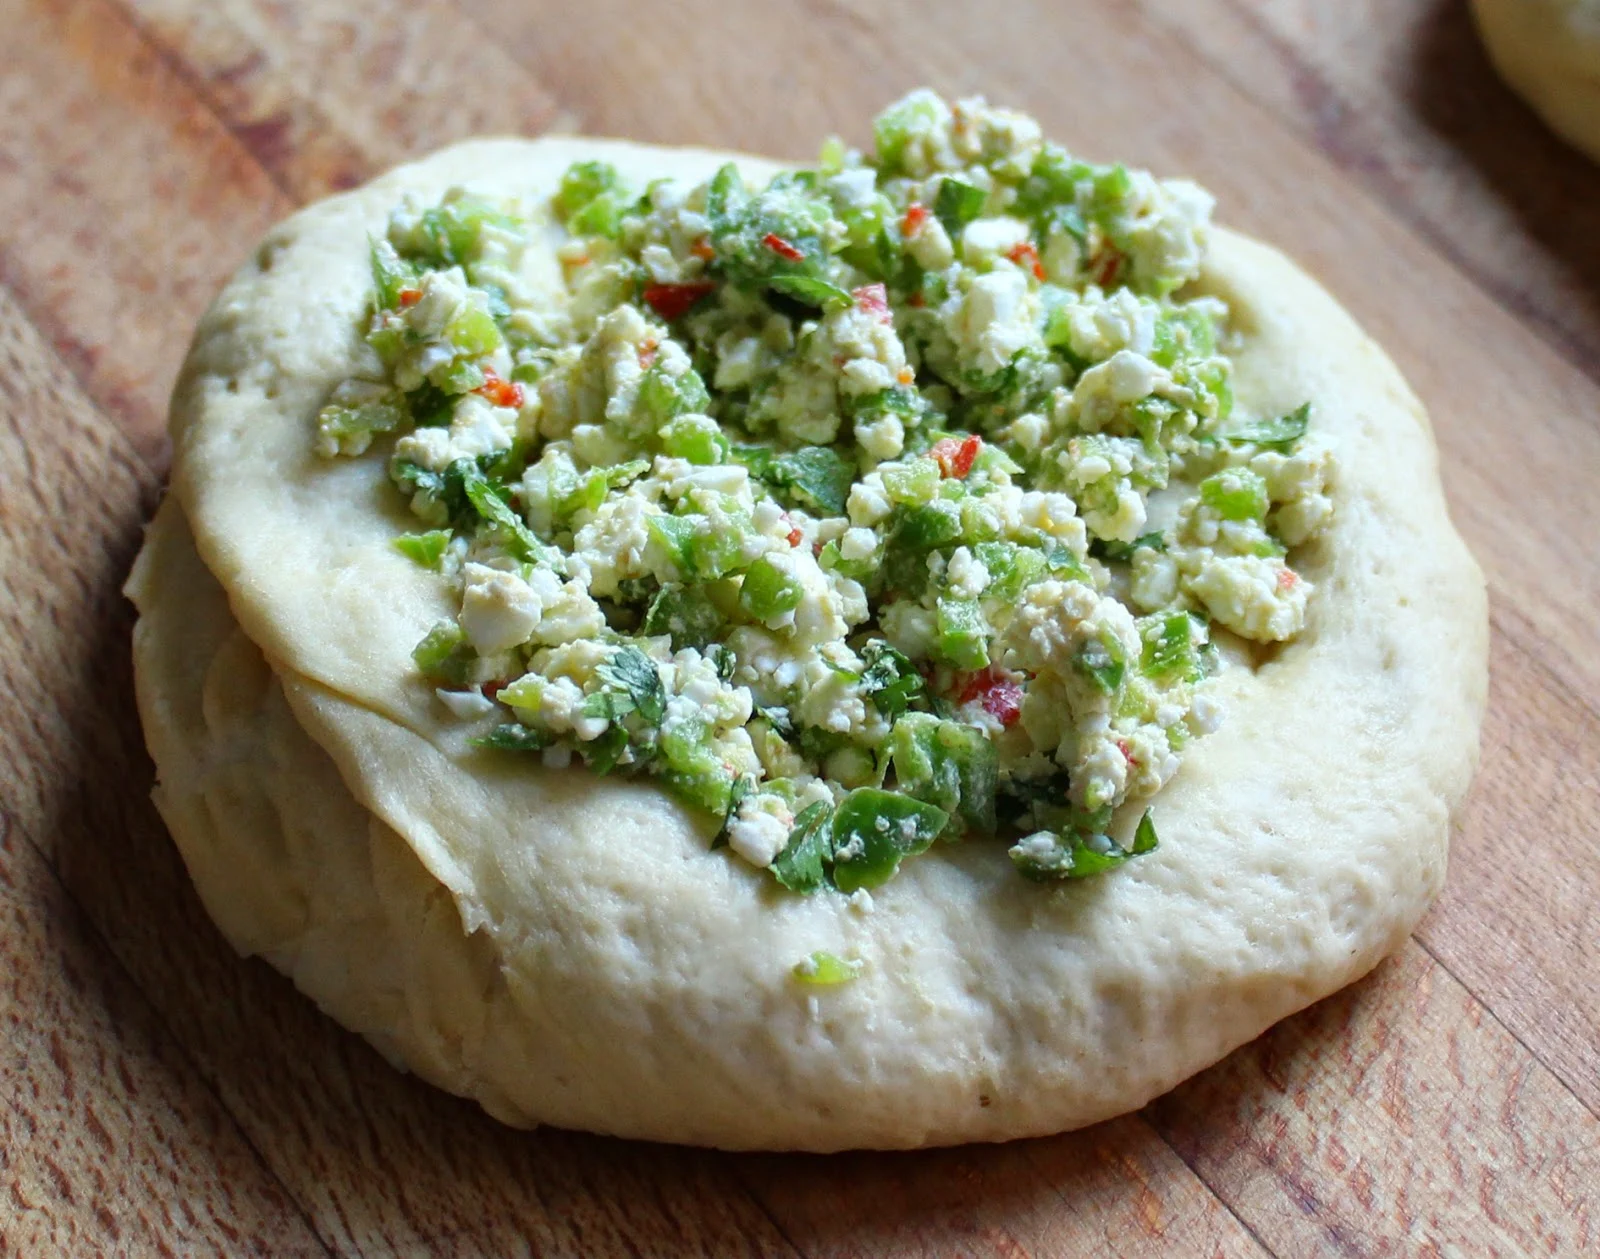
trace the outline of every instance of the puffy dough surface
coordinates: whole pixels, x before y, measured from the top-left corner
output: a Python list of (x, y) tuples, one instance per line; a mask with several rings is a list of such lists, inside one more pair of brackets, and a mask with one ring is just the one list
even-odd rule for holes
[(1600, 161), (1600, 0), (1473, 0), (1473, 8), (1484, 43), (1499, 73), (1561, 136), (1593, 158)]
[[(606, 780), (471, 749), (411, 669), (410, 648), (450, 606), (441, 578), (403, 560), (389, 542), (405, 521), (378, 454), (326, 464), (309, 453), (310, 417), (365, 353), (358, 332), (368, 285), (365, 243), (406, 189), (430, 199), (459, 182), (493, 193), (547, 191), (575, 157), (605, 157), (635, 178), (710, 173), (722, 156), (584, 139), (463, 144), (300, 213), (277, 228), (204, 318), (173, 400), (174, 485), (129, 586), (142, 614), (135, 641), (142, 715), (162, 780), (156, 795), (205, 902), (236, 948), (268, 957), (330, 1012), (398, 1060), (508, 1120), (734, 1148), (902, 1147), (1048, 1134), (1137, 1107), (1292, 1012), (1360, 976), (1401, 943), (1442, 885), (1450, 815), (1470, 781), (1486, 684), (1487, 617), (1481, 576), (1447, 519), (1427, 419), (1392, 365), (1316, 283), (1271, 249), (1218, 230), (1202, 286), (1230, 301), (1241, 334), (1236, 391), (1244, 405), (1281, 413), (1311, 399), (1319, 425), (1338, 441), (1337, 523), (1299, 565), (1320, 585), (1306, 632), (1260, 668), (1223, 675), (1228, 723), (1194, 745), (1177, 779), (1155, 799), (1162, 849), (1104, 879), (1045, 888), (1018, 879), (1000, 842), (945, 844), (911, 862), (863, 908), (833, 894), (796, 898), (709, 843), (707, 827), (646, 781)], [(794, 983), (791, 966), (818, 948), (862, 959), (860, 980), (820, 992)]]

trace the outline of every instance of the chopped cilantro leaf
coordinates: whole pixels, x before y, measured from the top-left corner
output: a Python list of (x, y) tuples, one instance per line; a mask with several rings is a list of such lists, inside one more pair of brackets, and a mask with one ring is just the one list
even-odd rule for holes
[(1305, 435), (1308, 429), (1312, 404), (1306, 402), (1294, 411), (1284, 416), (1266, 421), (1226, 434), (1226, 440), (1235, 444), (1251, 444), (1266, 450), (1286, 452)]

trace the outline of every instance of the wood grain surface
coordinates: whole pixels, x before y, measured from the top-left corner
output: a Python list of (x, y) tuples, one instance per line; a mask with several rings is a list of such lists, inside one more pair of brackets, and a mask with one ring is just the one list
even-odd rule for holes
[[(339, 0), (0, 0), (0, 968), (0, 1254), (1075, 1255), (1579, 1255), (1600, 1253), (1600, 282), (1600, 173), (1558, 142), (1493, 78), (1460, 0), (1103, 0), (1027, 5), (800, 0), (785, 4), (402, 0), (383, 8)], [(128, 608), (117, 592), (164, 477), (164, 403), (194, 319), (258, 235), (293, 207), (466, 134), (570, 129), (807, 156), (829, 130), (860, 140), (876, 107), (920, 82), (1023, 106), (1073, 148), (1198, 177), (1218, 194), (1223, 218), (1278, 243), (1315, 271), (1393, 353), (1433, 412), (1453, 513), (1490, 577), (1494, 642), (1483, 768), (1456, 837), (1446, 894), (1399, 956), (1135, 1115), (1060, 1138), (899, 1156), (737, 1157), (550, 1132), (515, 1133), (391, 1068), (261, 964), (235, 959), (207, 919), (155, 812), (131, 693)]]

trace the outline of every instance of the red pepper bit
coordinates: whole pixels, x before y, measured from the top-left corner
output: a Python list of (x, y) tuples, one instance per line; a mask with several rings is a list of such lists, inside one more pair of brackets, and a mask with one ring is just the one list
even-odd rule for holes
[(1011, 727), (1020, 717), (1023, 695), (1022, 689), (1017, 683), (1007, 680), (1001, 680), (982, 699), (982, 707), (1005, 728)]
[(942, 477), (962, 479), (968, 475), (983, 445), (982, 439), (974, 435), (963, 439), (949, 438), (942, 439), (934, 444), (928, 453), (939, 463)]
[(964, 704), (980, 700), (982, 708), (1007, 729), (1020, 718), (1024, 690), (1018, 682), (998, 674), (991, 667), (966, 676), (958, 694), (958, 703)]
[(1126, 762), (1131, 766), (1138, 763), (1137, 759), (1134, 755), (1128, 742), (1124, 739), (1118, 739), (1116, 743)]
[(708, 237), (703, 236), (695, 241), (689, 248), (690, 255), (704, 261), (712, 261), (715, 257), (715, 250)]
[(1007, 252), (1006, 257), (1017, 265), (1031, 271), (1035, 278), (1043, 282), (1047, 277), (1036, 248), (1031, 242), (1023, 241), (1014, 246)]
[(713, 292), (716, 287), (715, 281), (705, 280), (681, 283), (647, 285), (643, 291), (644, 301), (666, 321), (672, 322), (682, 317), (702, 298)]
[(408, 308), (416, 304), (422, 298), (422, 292), (419, 288), (411, 287), (406, 287), (399, 290), (397, 297), (398, 305), (402, 308)]
[(491, 700), (496, 699), (499, 692), (505, 688), (509, 683), (504, 680), (493, 680), (483, 684), (482, 688), (482, 692), (485, 697)]
[(638, 359), (641, 368), (648, 370), (656, 357), (659, 347), (658, 342), (652, 337), (639, 344)]
[(917, 234), (929, 217), (930, 213), (928, 209), (919, 203), (912, 203), (907, 209), (903, 217), (901, 225), (902, 235), (908, 238)]
[(802, 543), (804, 536), (801, 530), (795, 526), (786, 536), (788, 543), (791, 547), (797, 547)]
[(497, 406), (520, 409), (523, 405), (526, 398), (521, 384), (500, 378), (491, 367), (484, 365), (481, 370), (484, 376), (484, 383), (473, 391), (484, 397)]
[(769, 232), (763, 237), (762, 242), (764, 246), (788, 261), (797, 262), (805, 260), (805, 254), (791, 243), (774, 233)]
[(1117, 276), (1120, 269), (1122, 260), (1120, 255), (1114, 250), (1110, 250), (1105, 255), (1095, 266), (1094, 277), (1095, 282), (1103, 289), (1109, 288)]
[(970, 703), (986, 691), (996, 680), (994, 670), (990, 667), (969, 674), (957, 675), (957, 680), (960, 684), (956, 694), (957, 702), (961, 704)]
[(908, 305), (915, 308), (922, 308), (925, 304), (925, 298), (921, 291), (913, 291), (906, 299)]
[(886, 287), (882, 282), (861, 286), (851, 291), (857, 305), (863, 312), (876, 317), (879, 322), (888, 323), (892, 322), (892, 314), (889, 307)]

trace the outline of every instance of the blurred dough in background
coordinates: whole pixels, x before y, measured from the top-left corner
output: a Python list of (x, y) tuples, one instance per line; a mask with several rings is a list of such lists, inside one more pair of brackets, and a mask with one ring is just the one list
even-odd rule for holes
[(1555, 131), (1596, 160), (1600, 160), (1600, 0), (1473, 0), (1473, 8), (1483, 40), (1497, 69), (1508, 84), (1532, 106)]

